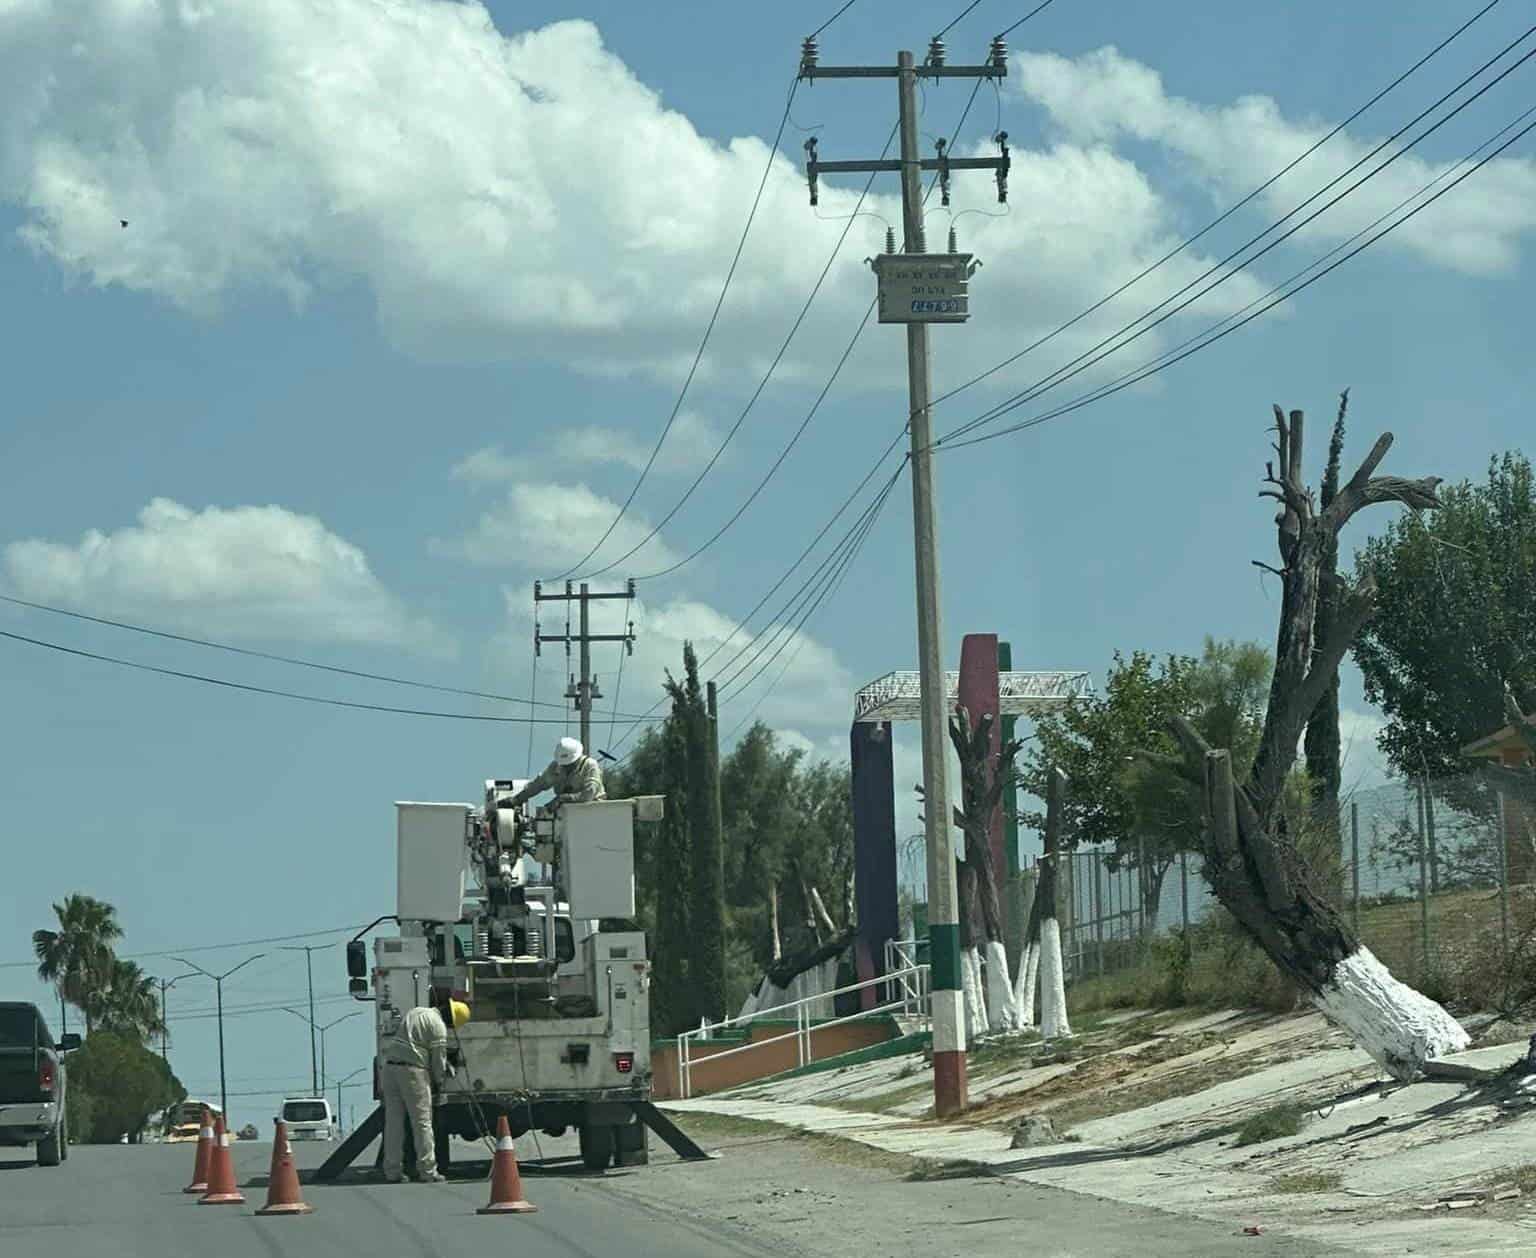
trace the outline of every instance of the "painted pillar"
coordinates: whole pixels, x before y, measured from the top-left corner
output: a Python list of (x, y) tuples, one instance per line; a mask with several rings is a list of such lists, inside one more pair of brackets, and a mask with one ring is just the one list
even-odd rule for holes
[[(1005, 866), (999, 868), (999, 875), (1003, 880), (1000, 892), (1004, 922), (1004, 934), (1010, 970), (1016, 973), (1023, 949), (1022, 935), (1028, 915), (1020, 850), (1016, 790), (1010, 789), (1004, 792), (1002, 803), (1002, 818)], [(1011, 644), (999, 641), (997, 652), (997, 663), (999, 674), (1012, 671)], [(1004, 742), (1016, 737), (1017, 717), (1003, 716), (1001, 723), (1001, 737)]]
[[(855, 965), (860, 982), (883, 974), (885, 941), (897, 937), (900, 928), (897, 865), (892, 727), (889, 722), (853, 724), (850, 734), (856, 906)], [(874, 1008), (879, 1002), (879, 989), (871, 987), (859, 992), (863, 1008)]]

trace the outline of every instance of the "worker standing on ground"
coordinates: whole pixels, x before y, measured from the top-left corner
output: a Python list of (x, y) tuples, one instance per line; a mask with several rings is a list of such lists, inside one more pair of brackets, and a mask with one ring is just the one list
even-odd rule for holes
[(583, 744), (574, 738), (562, 737), (556, 745), (554, 761), (541, 773), (522, 788), (510, 801), (514, 807), (545, 790), (554, 790), (559, 803), (587, 803), (606, 799), (602, 771), (596, 760), (584, 754)]
[(381, 1088), (384, 1107), (383, 1170), (387, 1182), (398, 1183), (403, 1179), (403, 1148), (406, 1125), (410, 1125), (416, 1157), (416, 1181), (437, 1184), (446, 1179), (437, 1169), (433, 1122), (433, 1093), (450, 1074), (447, 1058), (448, 1019), (456, 1030), (470, 1020), (468, 1005), (442, 996), (433, 1007), (414, 1007), (404, 1015), (395, 1034), (384, 1041), (382, 1052)]

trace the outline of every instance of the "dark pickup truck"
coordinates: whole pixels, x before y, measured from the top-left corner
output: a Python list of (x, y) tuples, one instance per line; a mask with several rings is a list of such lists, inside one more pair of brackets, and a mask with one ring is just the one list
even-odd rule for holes
[(37, 1006), (28, 1003), (0, 1002), (0, 1146), (37, 1145), (37, 1161), (40, 1166), (58, 1166), (67, 1156), (68, 1146), (65, 1119), (66, 1073), (64, 1055), (80, 1045), (79, 1035), (65, 1034), (56, 1042)]

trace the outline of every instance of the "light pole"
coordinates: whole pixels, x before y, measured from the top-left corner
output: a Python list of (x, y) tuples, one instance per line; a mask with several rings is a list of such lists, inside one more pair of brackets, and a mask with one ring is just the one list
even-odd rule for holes
[(181, 979), (196, 976), (192, 971), (174, 977), (168, 980), (161, 978), (157, 980), (161, 989), (160, 1010), (160, 1019), (162, 1023), (162, 1061), (168, 1061), (168, 1018), (166, 996), (167, 991)]
[(308, 981), (309, 1015), (311, 1030), (312, 1088), (314, 1095), (320, 1095), (322, 1072), (317, 1072), (314, 1026), (315, 1011), (312, 966), (312, 952), (335, 946), (329, 945), (284, 945), (281, 950), (296, 950), (305, 952)]
[(366, 1066), (358, 1068), (342, 1079), (337, 1081), (335, 1085), (337, 1092), (337, 1102), (336, 1115), (338, 1127), (341, 1127), (342, 1089), (346, 1086), (361, 1086), (350, 1083), (353, 1079), (371, 1069)]
[(227, 1125), (228, 1119), (224, 1040), (222, 1016), (222, 985), (223, 981), (245, 966), (266, 955), (264, 952), (249, 957), (236, 966), (222, 974), (213, 974), (190, 960), (179, 957), (172, 958), (214, 981), (216, 986), (219, 1052), (221, 1111)]
[(284, 1011), (289, 1012), (310, 1024), (312, 1044), (317, 1030), (319, 1034), (319, 1073), (317, 1085), (313, 1094), (317, 1097), (323, 1095), (325, 1076), (325, 1046), (324, 1037), (326, 1032), (340, 1023), (352, 1017), (360, 1016), (363, 1011), (357, 1010), (349, 1013), (323, 1026), (317, 1026), (311, 1018), (306, 1018), (303, 1013), (290, 1007), (284, 1007)]

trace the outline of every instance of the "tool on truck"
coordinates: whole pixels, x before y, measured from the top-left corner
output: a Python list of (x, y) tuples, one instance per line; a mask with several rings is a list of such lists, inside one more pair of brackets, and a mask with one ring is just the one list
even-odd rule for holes
[[(558, 803), (535, 811), (517, 797), (527, 782), (497, 779), (485, 782), (484, 804), (397, 802), (397, 912), (366, 927), (346, 948), (353, 997), (374, 1002), (378, 1045), (392, 1036), (405, 1012), (445, 995), (469, 1005), (469, 1023), (449, 1032), (449, 1058), (455, 1069), (434, 1098), (434, 1130), (438, 1168), (449, 1166), (450, 1137), (488, 1141), (505, 1115), (514, 1134), (578, 1132), (582, 1160), (589, 1169), (646, 1162), (648, 1127), (686, 1159), (708, 1156), (651, 1104), (649, 968), (642, 931), (600, 929), (604, 920), (626, 921), (635, 915), (634, 827), (662, 817), (663, 797)], [(382, 1111), (375, 1109), (319, 1170), (320, 1179), (334, 1178), (382, 1132)], [(371, 971), (363, 936), (386, 919), (396, 921), (399, 933), (375, 937)]]

